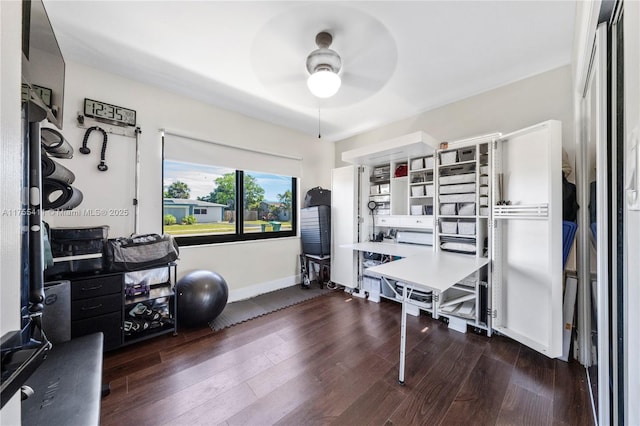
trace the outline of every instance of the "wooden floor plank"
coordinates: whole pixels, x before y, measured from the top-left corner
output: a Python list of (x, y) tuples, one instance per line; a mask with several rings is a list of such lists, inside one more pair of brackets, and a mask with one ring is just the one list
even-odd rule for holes
[(450, 406), (442, 422), (442, 425), (471, 423), (479, 425), (490, 425), (495, 423), (498, 414), (512, 374), (513, 366), (492, 358), (482, 355), (476, 364)]
[(507, 364), (514, 365), (518, 357), (521, 345), (513, 340), (501, 335), (494, 334), (490, 340), (490, 344), (486, 346), (485, 350), (483, 354), (488, 357), (499, 360)]
[[(587, 380), (584, 366), (573, 361), (568, 363), (562, 362), (557, 362), (555, 370), (553, 409), (553, 423), (556, 425), (563, 425), (568, 426), (573, 425), (578, 426), (591, 424), (595, 421), (593, 418)], [(577, 386), (567, 387), (566, 383), (574, 382)], [(574, 377), (579, 377), (583, 375), (581, 379), (574, 380)]]
[(224, 392), (210, 398), (203, 403), (190, 409), (177, 417), (165, 417), (160, 424), (169, 426), (186, 425), (214, 425), (226, 423), (226, 419), (236, 414), (257, 400), (256, 396), (251, 389), (246, 383), (242, 383)]
[(524, 388), (512, 382), (508, 387), (499, 413), (495, 425), (541, 426), (550, 425), (552, 421), (552, 399)]
[(390, 413), (394, 412), (399, 405), (405, 398), (405, 394), (397, 383), (392, 385), (383, 380), (378, 380), (363, 393), (345, 410), (338, 416), (331, 421), (331, 424), (336, 426), (347, 425), (383, 425), (388, 418)]
[[(116, 414), (120, 412), (127, 412), (150, 402), (170, 396), (221, 372), (233, 368), (237, 365), (262, 353), (269, 348), (283, 341), (275, 333), (263, 337), (253, 342), (211, 358), (204, 362), (192, 365), (185, 362), (183, 368), (170, 375), (153, 374), (159, 371), (156, 365), (138, 371), (128, 376), (128, 388), (126, 394), (113, 392), (104, 399), (103, 406), (104, 412)], [(155, 392), (149, 392), (148, 388), (153, 388)]]
[(368, 388), (377, 381), (379, 376), (393, 367), (390, 363), (374, 354), (363, 355), (353, 368), (344, 369), (339, 365), (335, 365), (323, 374), (318, 391), (322, 394), (322, 398), (314, 398), (297, 407), (275, 424), (281, 425), (323, 425), (331, 423), (341, 414), (359, 397), (363, 390)]
[(512, 377), (512, 382), (517, 385), (539, 395), (549, 399), (553, 399), (554, 389), (554, 375), (555, 363), (560, 361), (556, 361), (545, 356), (525, 346), (521, 346)]
[(111, 384), (111, 394), (102, 400), (102, 425), (212, 425), (330, 424), (341, 425), (474, 424), (527, 424), (592, 425), (584, 368), (549, 359), (502, 336), (486, 337), (471, 332), (464, 334), (449, 330), (446, 324), (427, 315), (408, 319), (405, 387), (398, 384), (400, 305), (390, 301), (375, 303), (337, 291), (214, 333), (207, 327), (180, 330), (178, 337), (163, 336), (105, 354), (103, 375)]
[[(455, 335), (461, 333), (452, 333), (451, 337), (455, 339), (447, 348), (429, 370), (425, 377), (416, 385), (415, 390), (411, 392), (390, 418), (394, 424), (409, 425), (423, 425), (426, 418), (429, 423), (436, 424), (440, 422), (445, 415), (461, 387), (475, 366), (484, 349), (484, 345), (478, 343), (473, 335)], [(465, 343), (464, 337), (472, 337), (473, 341)]]

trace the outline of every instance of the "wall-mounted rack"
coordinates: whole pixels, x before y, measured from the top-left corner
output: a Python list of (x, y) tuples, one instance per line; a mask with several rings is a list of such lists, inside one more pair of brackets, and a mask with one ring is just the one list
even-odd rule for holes
[(120, 125), (111, 123), (107, 120), (102, 120), (93, 118), (86, 116), (79, 112), (76, 117), (77, 127), (84, 129), (88, 129), (95, 126), (101, 127), (106, 133), (111, 134), (118, 135), (127, 137), (136, 138), (136, 136), (140, 131), (140, 127), (123, 127)]

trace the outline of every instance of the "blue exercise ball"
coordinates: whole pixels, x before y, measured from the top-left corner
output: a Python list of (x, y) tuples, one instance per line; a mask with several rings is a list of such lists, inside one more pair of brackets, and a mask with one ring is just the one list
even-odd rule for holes
[(178, 325), (189, 327), (193, 327), (205, 325), (217, 317), (225, 308), (228, 298), (228, 285), (222, 276), (215, 272), (204, 270), (196, 270), (179, 279), (176, 285), (177, 303), (177, 317)]

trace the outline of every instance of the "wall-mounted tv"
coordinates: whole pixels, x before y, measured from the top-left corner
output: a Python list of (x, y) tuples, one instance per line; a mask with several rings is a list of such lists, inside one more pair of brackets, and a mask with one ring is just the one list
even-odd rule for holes
[(65, 69), (65, 62), (42, 0), (23, 0), (22, 48), (22, 66), (23, 96), (28, 95), (46, 109), (47, 113), (47, 120), (62, 130)]

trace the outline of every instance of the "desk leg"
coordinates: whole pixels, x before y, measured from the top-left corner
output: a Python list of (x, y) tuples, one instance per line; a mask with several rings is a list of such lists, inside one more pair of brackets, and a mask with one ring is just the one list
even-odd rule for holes
[(406, 331), (407, 311), (406, 304), (408, 299), (407, 296), (407, 285), (403, 286), (402, 310), (401, 327), (400, 350), (399, 378), (399, 384), (404, 386), (405, 382), (405, 365), (406, 335)]

